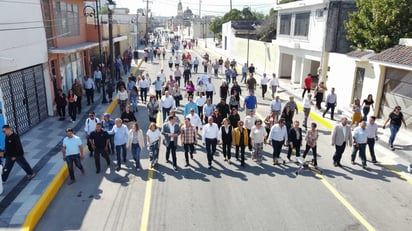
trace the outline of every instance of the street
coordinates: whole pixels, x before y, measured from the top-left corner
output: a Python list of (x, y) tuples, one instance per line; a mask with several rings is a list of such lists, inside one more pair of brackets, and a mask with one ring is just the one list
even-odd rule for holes
[[(196, 146), (196, 152), (188, 167), (184, 167), (184, 153), (182, 147), (178, 146), (178, 171), (174, 171), (171, 164), (165, 162), (165, 146), (161, 147), (158, 167), (153, 170), (149, 169), (148, 153), (145, 148), (142, 153), (142, 171), (136, 171), (129, 151), (128, 161), (121, 171), (115, 172), (113, 163), (103, 174), (95, 174), (94, 160), (87, 156), (84, 162), (86, 173), (83, 177), (76, 171), (77, 182), (70, 186), (64, 184), (38, 224), (35, 230), (151, 230), (155, 231), (168, 230), (409, 230), (412, 223), (412, 210), (411, 183), (379, 164), (368, 163), (369, 170), (362, 169), (359, 157), (355, 166), (350, 163), (351, 148), (347, 147), (342, 159), (343, 168), (333, 167), (332, 158), (335, 149), (331, 144), (331, 131), (317, 123), (320, 136), (318, 143), (318, 165), (323, 171), (322, 175), (309, 171), (302, 171), (297, 177), (295, 173), (298, 167), (294, 162), (273, 166), (272, 161), (272, 145), (264, 145), (264, 160), (261, 166), (251, 160), (250, 151), (246, 151), (246, 165), (243, 169), (235, 159), (232, 165), (224, 161), (220, 145), (214, 160), (212, 170), (208, 169), (205, 151), (202, 144)], [(167, 77), (171, 72), (167, 67), (168, 55), (164, 63), (143, 63), (142, 70), (149, 73), (152, 80), (164, 65)], [(259, 85), (257, 92), (259, 106), (257, 110), (258, 117), (264, 117), (269, 114), (270, 98), (262, 99)], [(139, 110), (136, 114), (140, 127), (146, 132), (149, 123), (144, 104), (139, 104)], [(288, 92), (281, 90), (277, 93), (281, 96), (283, 106), (288, 98)], [(388, 150), (378, 145), (376, 148), (378, 159)], [(212, 79), (217, 91), (224, 76)], [(196, 48), (191, 54), (200, 57), (203, 51)], [(303, 112), (299, 112), (294, 119), (303, 122)], [(117, 106), (111, 118), (119, 117), (119, 110)], [(178, 111), (178, 115), (183, 122), (182, 105)], [(246, 93), (245, 84), (241, 84), (243, 97)], [(215, 94), (213, 103), (218, 102), (218, 94)], [(241, 119), (245, 117), (245, 112), (240, 110)], [(286, 158), (286, 146), (281, 157)], [(311, 152), (309, 152), (307, 160), (311, 160)], [(192, 79), (196, 79), (199, 75), (193, 75)], [(308, 124), (315, 121), (310, 118)]]

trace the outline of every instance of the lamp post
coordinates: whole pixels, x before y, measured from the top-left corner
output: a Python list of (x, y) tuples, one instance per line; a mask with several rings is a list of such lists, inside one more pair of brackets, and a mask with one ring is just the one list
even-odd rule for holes
[[(107, 4), (108, 10), (108, 16), (109, 36), (109, 54), (110, 74), (110, 78), (113, 79), (114, 73), (114, 61), (113, 52), (114, 54), (113, 47), (113, 14), (112, 16), (115, 6), (115, 2), (112, 0), (108, 0)], [(107, 102), (106, 97), (104, 94), (103, 100)], [(103, 86), (103, 92), (105, 93), (104, 89), (106, 89)]]
[[(249, 56), (250, 40), (250, 33), (252, 29), (250, 28), (248, 29), (247, 40), (247, 63), (246, 61), (247, 67), (249, 67)], [(254, 29), (256, 25), (254, 24), (251, 25)]]
[[(84, 16), (87, 17), (93, 17), (95, 21), (95, 26), (97, 27), (98, 37), (98, 46), (99, 52), (98, 65), (102, 70), (102, 54), (101, 35), (100, 24), (99, 11), (100, 7), (99, 6), (99, 1), (97, 0), (95, 2), (96, 6), (95, 7), (97, 8), (91, 7), (93, 6), (86, 5), (83, 10), (84, 12)], [(102, 103), (107, 103), (107, 101), (105, 95), (105, 85), (104, 87), (105, 79), (105, 75), (102, 76), (103, 84), (103, 98)], [(88, 9), (92, 10), (90, 11), (92, 12), (88, 12)]]

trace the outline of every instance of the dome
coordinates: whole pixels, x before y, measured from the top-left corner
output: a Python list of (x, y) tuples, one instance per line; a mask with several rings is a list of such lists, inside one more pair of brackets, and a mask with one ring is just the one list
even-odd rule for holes
[(184, 12), (183, 14), (185, 19), (189, 19), (193, 18), (193, 13), (188, 7)]

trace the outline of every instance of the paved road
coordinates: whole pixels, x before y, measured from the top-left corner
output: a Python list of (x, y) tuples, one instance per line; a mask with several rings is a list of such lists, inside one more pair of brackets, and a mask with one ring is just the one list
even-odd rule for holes
[[(270, 165), (272, 148), (265, 144), (265, 162), (260, 166), (248, 159), (246, 168), (240, 167), (238, 162), (231, 165), (223, 161), (221, 154), (215, 158), (214, 170), (207, 169), (207, 163), (203, 148), (197, 145), (195, 160), (191, 162), (191, 167), (185, 168), (182, 149), (178, 150), (179, 172), (173, 171), (172, 166), (164, 162), (165, 147), (161, 149), (160, 166), (154, 171), (148, 169), (148, 156), (145, 150), (142, 157), (143, 170), (138, 172), (133, 169), (133, 162), (128, 162), (127, 167), (118, 172), (114, 172), (114, 167), (108, 168), (104, 174), (94, 174), (94, 162), (90, 159), (84, 160), (87, 171), (86, 176), (79, 176), (78, 181), (72, 186), (64, 185), (38, 225), (36, 230), (223, 230), (390, 230), (408, 230), (412, 223), (411, 196), (412, 185), (394, 173), (381, 166), (368, 163), (370, 170), (365, 172), (360, 165), (350, 165), (350, 149), (346, 150), (343, 159), (343, 168), (334, 168), (331, 159), (333, 148), (330, 144), (330, 131), (320, 125), (321, 136), (318, 145), (320, 155), (318, 163), (323, 169), (323, 175), (318, 175), (310, 171), (304, 171), (298, 177), (294, 173), (298, 167), (293, 163), (277, 166)], [(144, 69), (154, 77), (162, 65), (156, 64), (143, 64)], [(269, 100), (261, 99), (258, 114), (263, 116), (268, 113)], [(148, 122), (142, 106), (138, 113), (139, 122), (142, 128), (147, 128)], [(280, 92), (281, 99), (286, 100), (289, 95), (285, 92)], [(378, 157), (387, 151), (378, 146)], [(300, 112), (296, 117), (301, 122), (303, 116)], [(221, 80), (213, 79), (217, 87)]]

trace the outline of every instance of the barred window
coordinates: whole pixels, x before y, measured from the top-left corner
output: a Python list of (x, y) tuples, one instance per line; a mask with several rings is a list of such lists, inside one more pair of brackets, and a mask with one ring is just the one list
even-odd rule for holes
[(55, 15), (55, 19), (56, 31), (58, 37), (64, 37), (79, 36), (80, 34), (80, 27), (79, 14), (78, 5), (76, 4), (71, 3), (67, 3), (64, 1), (55, 1), (54, 3), (53, 1), (53, 6)]
[(292, 15), (290, 14), (284, 14), (280, 16), (280, 23), (279, 34), (286, 35), (290, 35), (291, 29), (291, 21)]
[(295, 19), (294, 35), (297, 36), (302, 36), (306, 37), (308, 36), (309, 28), (310, 12), (306, 12), (304, 13), (300, 13), (296, 14)]

